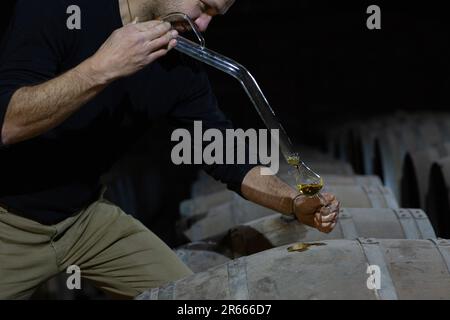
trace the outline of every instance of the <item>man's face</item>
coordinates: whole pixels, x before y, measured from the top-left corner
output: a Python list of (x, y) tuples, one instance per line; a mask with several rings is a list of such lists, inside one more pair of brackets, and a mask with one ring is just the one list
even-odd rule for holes
[(189, 16), (197, 25), (200, 31), (205, 32), (209, 24), (214, 16), (226, 13), (235, 0), (164, 0), (159, 0), (159, 15), (162, 16), (175, 12), (180, 12)]

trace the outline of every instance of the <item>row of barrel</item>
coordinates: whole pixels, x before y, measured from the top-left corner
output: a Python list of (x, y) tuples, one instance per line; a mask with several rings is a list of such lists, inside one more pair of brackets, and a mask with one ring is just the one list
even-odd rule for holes
[[(176, 250), (179, 257), (194, 271), (194, 275), (158, 288), (151, 289), (136, 298), (141, 300), (192, 299), (272, 300), (277, 299), (450, 299), (450, 240), (438, 239), (427, 215), (422, 209), (404, 209), (399, 206), (393, 192), (376, 175), (356, 175), (350, 164), (319, 152), (299, 148), (302, 159), (323, 176), (327, 191), (334, 193), (340, 199), (342, 208), (336, 228), (329, 234), (321, 233), (292, 219), (247, 201), (227, 190), (224, 186), (202, 173), (192, 187), (191, 198), (180, 205), (181, 220), (179, 226), (191, 242)], [(370, 266), (376, 266), (380, 272), (381, 286), (370, 286)], [(288, 173), (289, 165), (282, 165), (278, 176), (293, 186), (294, 180)]]
[(340, 126), (333, 131), (328, 140), (330, 141), (329, 150), (343, 161), (349, 161), (358, 174), (377, 175), (391, 189), (402, 207), (408, 207), (421, 208), (426, 211), (438, 235), (450, 239), (450, 113), (420, 112), (411, 114), (399, 113), (392, 115), (382, 116), (366, 121), (353, 121)]

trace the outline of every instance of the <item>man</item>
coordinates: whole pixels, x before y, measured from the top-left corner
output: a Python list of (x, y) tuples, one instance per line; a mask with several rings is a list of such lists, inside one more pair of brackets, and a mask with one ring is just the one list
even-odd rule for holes
[[(0, 187), (0, 298), (27, 299), (42, 282), (73, 265), (80, 267), (82, 276), (96, 283), (100, 288), (118, 297), (132, 298), (147, 289), (191, 274), (166, 245), (141, 224), (101, 197), (99, 178), (110, 166), (128, 143), (128, 137), (119, 129), (126, 118), (137, 128), (164, 117), (174, 120), (180, 126), (190, 126), (194, 120), (201, 120), (205, 128), (227, 129), (230, 125), (218, 109), (204, 72), (189, 60), (168, 52), (176, 46), (177, 32), (172, 30), (170, 25), (156, 19), (172, 12), (183, 12), (191, 16), (201, 30), (205, 31), (213, 16), (225, 13), (234, 1), (227, 0), (81, 0), (77, 1), (55, 0), (42, 5), (32, 0), (20, 0), (17, 5), (15, 15), (2, 52), (0, 71), (1, 182)], [(204, 168), (207, 172), (250, 200), (288, 215), (295, 215), (301, 222), (329, 233), (335, 226), (339, 204), (332, 195), (325, 194), (322, 203), (318, 197), (306, 198), (274, 176), (261, 176), (259, 167), (247, 165), (212, 165)], [(81, 9), (81, 30), (66, 28), (67, 8), (74, 4)]]

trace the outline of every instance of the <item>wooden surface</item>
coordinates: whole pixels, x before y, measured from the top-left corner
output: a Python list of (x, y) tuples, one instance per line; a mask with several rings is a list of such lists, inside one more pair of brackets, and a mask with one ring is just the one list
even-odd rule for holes
[[(183, 299), (190, 300), (237, 299), (241, 300), (254, 299), (258, 300), (295, 299), (309, 300), (326, 299), (376, 300), (381, 299), (450, 299), (450, 242), (442, 240), (437, 244), (428, 240), (384, 240), (361, 239), (357, 240), (343, 240), (325, 241), (323, 246), (313, 246), (303, 252), (288, 252), (288, 246), (279, 247), (262, 253), (239, 259), (156, 289), (150, 290), (137, 298), (140, 299)], [(367, 286), (368, 276), (367, 269), (369, 265), (378, 265), (381, 271), (381, 290), (369, 290)]]

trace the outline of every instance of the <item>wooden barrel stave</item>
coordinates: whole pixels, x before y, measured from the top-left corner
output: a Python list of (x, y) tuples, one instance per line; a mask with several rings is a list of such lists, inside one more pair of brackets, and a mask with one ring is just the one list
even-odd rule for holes
[(214, 267), (228, 262), (231, 259), (214, 251), (208, 250), (197, 250), (180, 248), (175, 251), (179, 259), (195, 273), (202, 272)]

